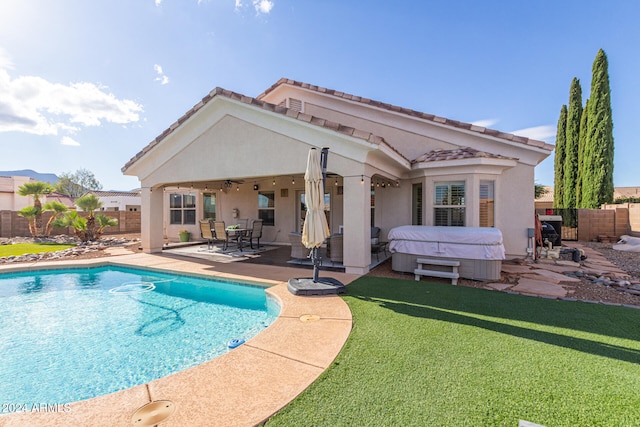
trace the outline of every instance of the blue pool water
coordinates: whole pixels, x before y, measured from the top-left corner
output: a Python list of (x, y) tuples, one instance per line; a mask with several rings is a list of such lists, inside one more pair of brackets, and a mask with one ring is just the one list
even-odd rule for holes
[(129, 388), (197, 365), (226, 353), (230, 340), (249, 340), (273, 322), (280, 310), (276, 303), (266, 297), (264, 288), (233, 283), (126, 268), (102, 267), (97, 268), (58, 270), (0, 275), (0, 397), (3, 403), (26, 404), (38, 403), (60, 404), (89, 398)]

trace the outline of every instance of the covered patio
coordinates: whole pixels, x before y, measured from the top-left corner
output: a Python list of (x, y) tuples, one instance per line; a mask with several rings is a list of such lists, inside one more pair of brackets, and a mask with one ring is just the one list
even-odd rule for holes
[[(165, 246), (162, 254), (202, 260), (209, 263), (235, 264), (239, 266), (247, 264), (276, 266), (281, 268), (302, 269), (309, 270), (309, 274), (313, 268), (313, 264), (310, 258), (292, 258), (290, 245), (268, 243), (262, 244), (260, 248), (245, 248), (241, 251), (234, 247), (230, 247), (224, 250), (222, 243), (214, 243), (211, 248), (204, 240), (196, 238), (194, 242), (184, 243), (170, 243)], [(319, 252), (322, 259), (321, 275), (328, 275), (345, 272), (345, 267), (343, 262), (331, 260), (327, 253), (327, 247), (322, 247)], [(391, 253), (385, 249), (371, 254), (371, 262), (369, 266), (370, 271), (391, 258)]]
[(288, 110), (278, 111), (273, 105), (231, 93), (214, 91), (206, 102), (197, 105), (127, 163), (123, 169), (124, 174), (138, 176), (141, 182), (142, 211), (141, 232), (143, 250), (148, 253), (160, 252), (165, 244), (176, 240), (180, 231), (189, 231), (194, 238), (200, 237), (199, 219), (207, 218), (224, 221), (226, 226), (237, 224), (240, 219), (263, 219), (263, 233), (261, 242), (279, 245), (289, 244), (289, 233), (301, 231), (304, 218), (304, 172), (309, 148), (329, 147), (325, 197), (327, 218), (331, 234), (343, 234), (343, 264), (346, 273), (363, 274), (370, 270), (371, 261), (372, 191), (378, 194), (404, 191), (398, 185), (401, 173), (410, 169), (409, 162), (389, 147), (381, 138), (302, 115), (293, 116)]

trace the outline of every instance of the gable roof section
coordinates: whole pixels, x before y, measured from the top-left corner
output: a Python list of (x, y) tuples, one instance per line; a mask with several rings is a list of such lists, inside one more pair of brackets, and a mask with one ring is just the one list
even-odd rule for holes
[(538, 140), (534, 140), (529, 138), (499, 131), (459, 121), (449, 119), (394, 105), (334, 90), (312, 85), (306, 83), (284, 78), (281, 79), (257, 97), (258, 101), (281, 85), (290, 85), (355, 102), (390, 111), (429, 121), (454, 128), (475, 132), (480, 134), (523, 144), (547, 150), (550, 152), (554, 149), (554, 146)]
[(372, 133), (360, 130), (321, 118), (306, 114), (286, 107), (273, 104), (267, 102), (218, 87), (216, 87), (198, 103), (188, 111), (161, 134), (152, 141), (126, 163), (121, 170), (123, 173), (136, 162), (207, 104), (217, 97), (223, 97), (241, 102), (259, 108), (298, 120), (316, 126), (321, 127), (375, 144), (384, 146), (409, 163), (409, 160), (390, 145), (383, 138)]
[(456, 160), (476, 158), (504, 159), (507, 160), (517, 160), (517, 159), (496, 154), (489, 153), (468, 147), (463, 147), (449, 150), (438, 149), (430, 151), (412, 161), (411, 164), (450, 160)]

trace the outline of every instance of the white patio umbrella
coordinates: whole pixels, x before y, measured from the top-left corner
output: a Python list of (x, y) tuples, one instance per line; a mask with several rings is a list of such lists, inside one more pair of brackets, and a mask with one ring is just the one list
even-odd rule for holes
[(304, 178), (305, 180), (305, 194), (306, 214), (302, 234), (302, 242), (305, 247), (312, 249), (320, 247), (329, 235), (329, 231), (324, 210), (324, 186), (319, 153), (317, 149), (313, 148), (309, 152), (307, 166)]
[(303, 226), (302, 241), (305, 247), (310, 248), (313, 265), (313, 278), (293, 278), (288, 281), (288, 289), (295, 295), (324, 295), (341, 293), (345, 292), (345, 285), (338, 280), (330, 277), (324, 277), (320, 280), (318, 276), (321, 260), (318, 254), (318, 249), (329, 235), (329, 231), (324, 210), (324, 177), (329, 148), (323, 148), (321, 155), (317, 149), (312, 148), (309, 153), (305, 178), (305, 202), (307, 210)]

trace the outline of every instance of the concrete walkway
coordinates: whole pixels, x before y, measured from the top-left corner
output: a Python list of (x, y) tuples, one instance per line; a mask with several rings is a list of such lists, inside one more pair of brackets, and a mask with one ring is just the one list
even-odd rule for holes
[[(178, 272), (243, 281), (271, 286), (267, 292), (281, 304), (281, 313), (277, 320), (262, 333), (227, 354), (193, 368), (123, 391), (70, 404), (69, 409), (47, 413), (31, 412), (0, 415), (0, 426), (105, 426), (160, 425), (164, 427), (203, 426), (249, 426), (261, 423), (283, 407), (305, 389), (331, 364), (342, 348), (351, 330), (352, 324), (351, 311), (339, 296), (320, 296), (306, 297), (294, 296), (287, 291), (285, 281), (293, 277), (307, 277), (310, 270), (242, 263), (217, 264), (162, 255), (136, 254), (120, 249), (109, 249), (112, 257), (72, 262), (60, 261), (15, 266), (7, 265), (0, 266), (0, 272), (26, 270), (38, 268), (67, 268), (71, 266), (93, 266), (113, 264)], [(159, 422), (162, 411), (157, 409), (134, 418), (134, 413), (145, 404), (165, 399), (174, 411), (165, 421)], [(347, 285), (357, 276), (341, 273), (330, 274)]]

